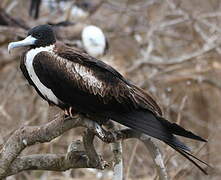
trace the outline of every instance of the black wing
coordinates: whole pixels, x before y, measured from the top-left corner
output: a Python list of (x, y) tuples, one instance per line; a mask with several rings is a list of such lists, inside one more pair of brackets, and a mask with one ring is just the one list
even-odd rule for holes
[(62, 101), (71, 105), (84, 112), (106, 112), (114, 109), (114, 111), (143, 108), (151, 111), (155, 114), (162, 115), (159, 107), (156, 103), (150, 96), (140, 89), (128, 82), (123, 76), (110, 66), (84, 53), (68, 48), (66, 50), (56, 54), (49, 52), (42, 52), (37, 55), (33, 61), (33, 65), (36, 73), (42, 83), (53, 91), (56, 96)]

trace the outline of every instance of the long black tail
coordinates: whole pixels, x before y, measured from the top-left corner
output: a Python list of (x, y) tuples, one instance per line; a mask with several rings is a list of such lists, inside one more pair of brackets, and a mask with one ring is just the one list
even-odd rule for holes
[(136, 110), (138, 111), (132, 111), (128, 113), (114, 114), (111, 115), (111, 118), (115, 121), (128, 127), (140, 132), (161, 140), (167, 144), (182, 155), (183, 156), (189, 160), (204, 173), (207, 174), (207, 172), (195, 161), (193, 160), (196, 160), (208, 166), (210, 166), (197, 158), (188, 152), (190, 149), (183, 143), (177, 138), (173, 135), (177, 135), (192, 139), (198, 140), (201, 141), (205, 142), (207, 141), (199, 136), (198, 136), (191, 132), (186, 130), (180, 126), (174, 123), (171, 123), (165, 119), (164, 118), (155, 116), (155, 115), (148, 111), (140, 110)]

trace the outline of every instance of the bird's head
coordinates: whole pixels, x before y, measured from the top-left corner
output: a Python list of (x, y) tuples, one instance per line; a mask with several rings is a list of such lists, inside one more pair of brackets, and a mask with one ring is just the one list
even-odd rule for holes
[(55, 35), (53, 30), (51, 26), (49, 25), (39, 25), (29, 30), (27, 37), (23, 40), (15, 42), (13, 42), (9, 43), (8, 47), (8, 51), (10, 54), (11, 49), (17, 48), (19, 47), (23, 47), (30, 46), (31, 48), (42, 47), (48, 46), (54, 44), (56, 41)]

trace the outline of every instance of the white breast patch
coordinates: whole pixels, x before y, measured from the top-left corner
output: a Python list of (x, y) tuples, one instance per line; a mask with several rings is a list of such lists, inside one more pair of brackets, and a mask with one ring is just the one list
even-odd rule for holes
[(31, 79), (43, 96), (47, 99), (58, 105), (59, 100), (50, 89), (43, 85), (40, 81), (34, 70), (33, 65), (33, 61), (35, 56), (39, 53), (43, 51), (52, 51), (54, 47), (54, 45), (52, 45), (50, 46), (37, 48), (29, 50), (26, 55), (25, 65), (29, 75)]

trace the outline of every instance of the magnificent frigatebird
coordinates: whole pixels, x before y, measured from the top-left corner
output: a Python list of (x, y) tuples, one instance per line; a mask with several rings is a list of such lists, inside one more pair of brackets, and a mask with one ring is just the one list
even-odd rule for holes
[(49, 104), (56, 105), (71, 115), (74, 113), (81, 113), (91, 117), (98, 117), (104, 121), (111, 119), (134, 130), (151, 136), (160, 140), (167, 144), (188, 159), (202, 171), (206, 174), (207, 172), (192, 159), (205, 163), (189, 153), (189, 148), (176, 137), (175, 135), (206, 142), (204, 139), (176, 124), (168, 121), (162, 117), (162, 113), (160, 108), (150, 95), (127, 80), (118, 72), (110, 66), (96, 59), (81, 51), (69, 47), (61, 43), (57, 42), (52, 28), (48, 25), (41, 25), (31, 29), (28, 33), (28, 35), (24, 40), (8, 44), (8, 51), (14, 48), (26, 46), (30, 48), (23, 54), (20, 67), (24, 75), (28, 81), (36, 90), (42, 98), (46, 100)]

